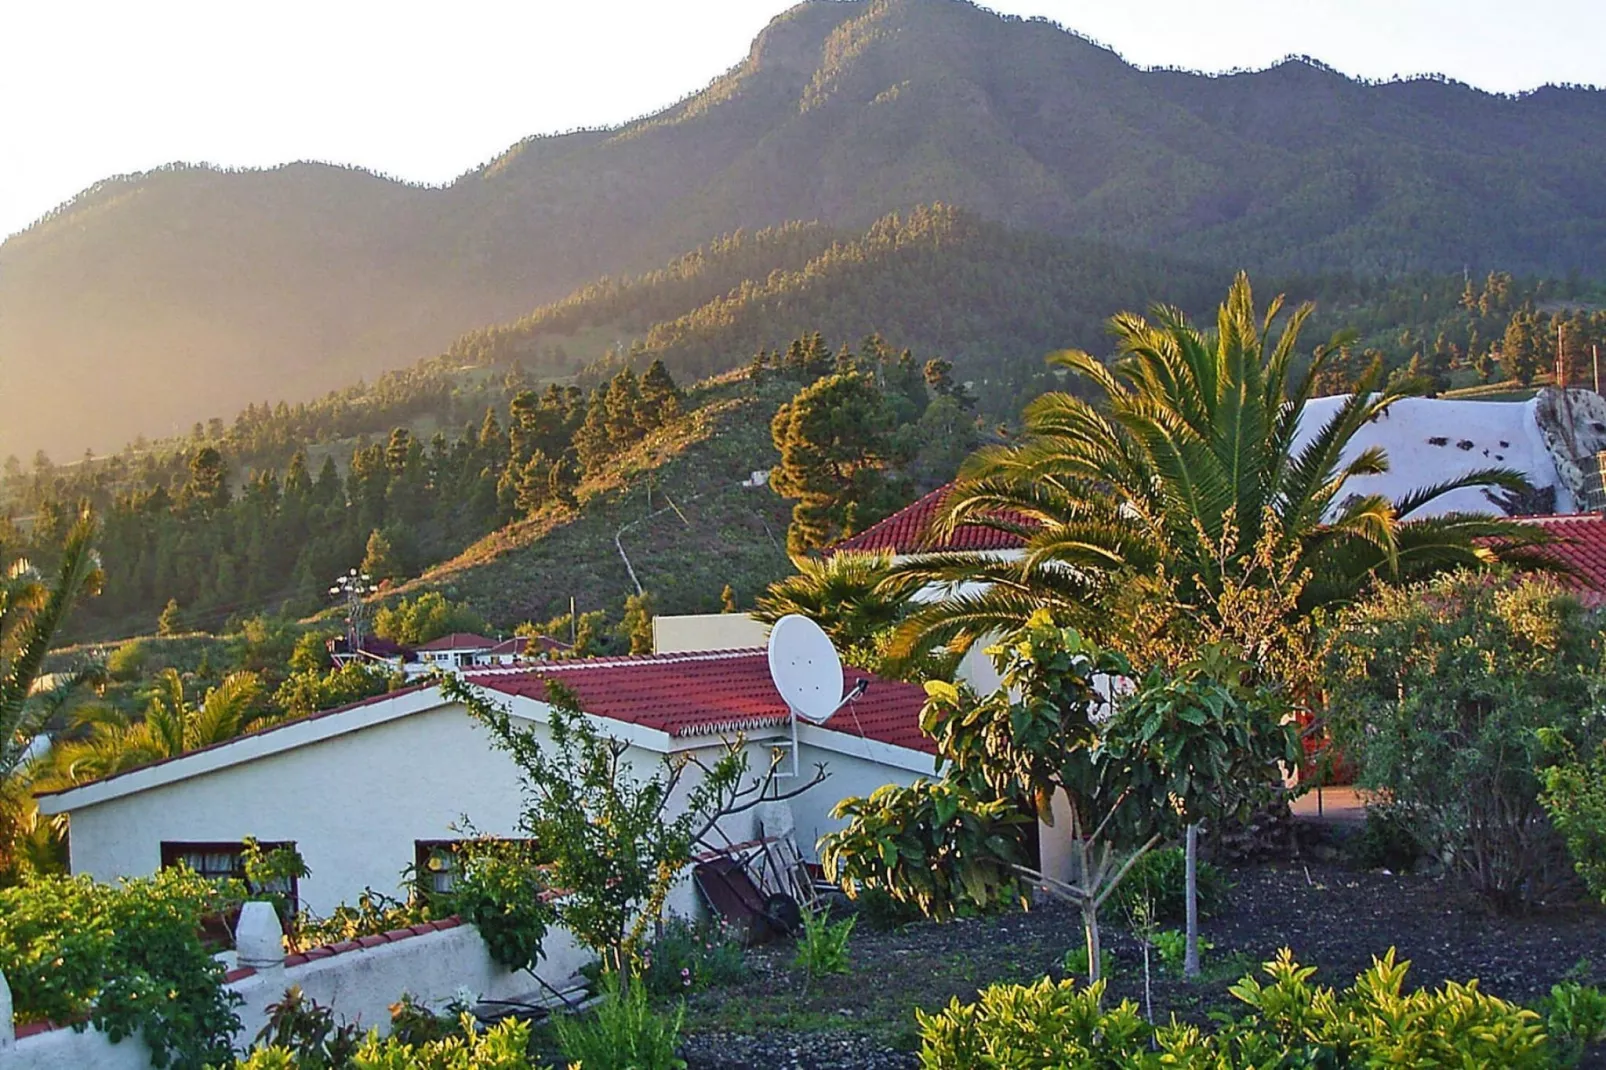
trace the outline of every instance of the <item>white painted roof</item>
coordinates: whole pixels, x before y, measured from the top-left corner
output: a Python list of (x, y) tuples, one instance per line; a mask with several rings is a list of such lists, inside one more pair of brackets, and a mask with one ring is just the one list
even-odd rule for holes
[[(1378, 476), (1356, 477), (1347, 484), (1345, 493), (1380, 493), (1394, 500), (1428, 485), (1450, 480), (1482, 467), (1511, 467), (1524, 474), (1535, 487), (1557, 486), (1557, 513), (1573, 512), (1572, 496), (1560, 482), (1552, 459), (1544, 445), (1535, 415), (1537, 401), (1502, 402), (1409, 398), (1396, 402), (1384, 417), (1361, 429), (1343, 453), (1346, 462), (1371, 446), (1381, 446), (1387, 454), (1390, 471)], [(1489, 513), (1498, 511), (1478, 488), (1453, 491), (1411, 515), (1423, 517), (1458, 511)], [(1344, 395), (1311, 400), (1304, 411), (1296, 439), (1296, 450), (1310, 440), (1346, 400)]]

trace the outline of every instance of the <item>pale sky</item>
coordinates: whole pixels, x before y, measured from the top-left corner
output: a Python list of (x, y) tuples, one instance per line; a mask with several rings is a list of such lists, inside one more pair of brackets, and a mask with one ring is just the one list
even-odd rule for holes
[[(705, 84), (744, 56), (751, 39), (788, 0), (432, 0), (0, 0), (0, 235), (10, 234), (100, 178), (180, 161), (259, 167), (303, 158), (351, 163), (418, 182), (444, 183), (530, 134), (617, 123), (660, 108)], [(1288, 54), (1308, 54), (1348, 74), (1384, 79), (1397, 74), (1440, 73), (1493, 91), (1521, 91), (1548, 83), (1606, 84), (1606, 4), (1595, 0), (1038, 0), (993, 0), (994, 10), (1047, 17), (1114, 48), (1135, 64), (1208, 70), (1262, 67)]]

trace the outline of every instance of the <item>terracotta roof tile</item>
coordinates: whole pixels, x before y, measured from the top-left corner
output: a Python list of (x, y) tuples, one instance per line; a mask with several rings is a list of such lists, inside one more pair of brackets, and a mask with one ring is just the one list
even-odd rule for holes
[(1016, 535), (979, 526), (962, 526), (949, 538), (934, 540), (929, 537), (929, 531), (953, 485), (949, 483), (927, 494), (908, 506), (855, 535), (830, 547), (827, 554), (849, 551), (867, 552), (886, 551), (899, 555), (927, 552), (1000, 550), (1018, 548), (1023, 544)]
[(487, 650), (497, 645), (497, 641), (474, 633), (452, 633), (415, 647), (416, 652), (425, 652), (475, 650)]
[(1606, 605), (1606, 516), (1593, 513), (1523, 518), (1547, 530), (1558, 541), (1539, 548), (1538, 552), (1549, 556), (1574, 570), (1575, 576), (1562, 580), (1575, 589), (1581, 603), (1592, 608)]
[[(591, 659), (555, 663), (531, 670), (469, 673), (466, 678), (489, 689), (543, 701), (547, 698), (546, 680), (555, 680), (573, 691), (588, 713), (680, 736), (784, 726), (789, 712), (770, 678), (766, 652), (758, 649)], [(919, 714), (926, 696), (920, 686), (878, 678), (859, 669), (845, 668), (844, 692), (862, 677), (870, 681), (866, 693), (825, 721), (824, 728), (933, 754), (933, 742), (920, 731)]]

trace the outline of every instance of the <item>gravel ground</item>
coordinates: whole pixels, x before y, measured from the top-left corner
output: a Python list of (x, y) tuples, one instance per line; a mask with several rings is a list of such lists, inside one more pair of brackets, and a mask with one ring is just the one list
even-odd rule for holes
[[(1391, 945), (1412, 964), (1409, 981), (1420, 986), (1478, 977), (1485, 991), (1510, 999), (1533, 1003), (1583, 959), (1585, 977), (1597, 983), (1606, 978), (1606, 913), (1591, 905), (1516, 918), (1494, 917), (1463, 893), (1451, 878), (1355, 872), (1335, 865), (1279, 863), (1229, 870), (1235, 885), (1229, 909), (1203, 925), (1216, 967), (1198, 984), (1160, 975), (1152, 986), (1155, 1014), (1201, 1020), (1212, 1010), (1233, 1008), (1226, 986), (1286, 945), (1302, 963), (1319, 966), (1319, 981), (1343, 987)], [(853, 972), (804, 985), (792, 966), (790, 945), (770, 945), (749, 952), (753, 975), (745, 984), (695, 994), (689, 1002), (685, 1056), (692, 1070), (765, 1067), (823, 1070), (915, 1066), (913, 1008), (935, 1009), (954, 997), (968, 1001), (983, 984), (1058, 975), (1063, 952), (1081, 941), (1079, 916), (1063, 906), (1050, 905), (1030, 911), (940, 925), (920, 923), (885, 933), (862, 927), (852, 935)], [(1116, 955), (1110, 997), (1143, 1000), (1140, 951), (1114, 918), (1106, 918), (1106, 944)]]

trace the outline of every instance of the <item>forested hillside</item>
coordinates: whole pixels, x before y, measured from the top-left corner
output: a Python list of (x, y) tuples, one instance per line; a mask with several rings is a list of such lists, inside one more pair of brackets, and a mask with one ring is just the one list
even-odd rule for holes
[[(777, 17), (735, 67), (692, 98), (616, 129), (530, 139), (444, 189), (413, 188), (350, 169), (305, 164), (240, 174), (183, 166), (103, 182), (0, 247), (0, 361), (10, 395), (26, 398), (0, 429), (0, 454), (113, 449), (138, 435), (160, 436), (264, 398), (296, 402), (442, 351), (465, 330), (513, 318), (601, 277), (643, 272), (718, 235), (818, 219), (767, 247), (732, 280), (719, 270), (685, 281), (675, 301), (704, 303), (746, 280), (755, 289), (827, 252), (820, 243), (831, 230), (852, 235), (888, 213), (942, 201), (1030, 234), (1099, 241), (1113, 265), (1124, 249), (1228, 268), (1354, 274), (1507, 270), (1519, 275), (1606, 274), (1606, 95), (1585, 89), (1549, 89), (1511, 99), (1429, 79), (1368, 86), (1302, 60), (1224, 78), (1140, 69), (1055, 25), (1001, 17), (958, 0), (813, 0)], [(701, 343), (692, 328), (672, 340), (693, 367)], [(996, 302), (1019, 302), (1019, 290), (993, 293)]]

